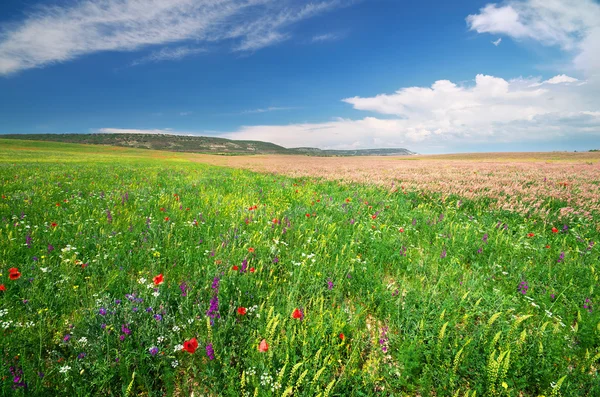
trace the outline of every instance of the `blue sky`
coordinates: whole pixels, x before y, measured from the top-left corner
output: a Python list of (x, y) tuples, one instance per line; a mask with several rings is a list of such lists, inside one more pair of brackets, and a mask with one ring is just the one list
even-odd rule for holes
[(0, 2), (0, 133), (45, 133), (138, 132), (194, 134), (270, 141), (287, 147), (306, 146), (341, 148), (403, 147), (423, 153), (516, 150), (585, 150), (600, 147), (600, 3), (596, 0), (433, 1), (407, 2), (396, 0), (141, 0), (34, 1), (6, 0)]

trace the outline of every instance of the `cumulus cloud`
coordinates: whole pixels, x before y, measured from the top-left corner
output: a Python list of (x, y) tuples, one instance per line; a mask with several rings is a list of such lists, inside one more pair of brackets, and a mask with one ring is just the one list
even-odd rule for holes
[[(351, 3), (351, 0), (317, 0), (313, 2), (290, 0), (80, 0), (62, 5), (40, 6), (30, 10), (26, 19), (0, 27), (0, 75), (5, 75), (23, 70), (71, 60), (87, 54), (103, 51), (135, 51), (151, 45), (165, 45), (192, 40), (199, 42), (213, 42), (230, 41), (234, 51), (252, 51), (289, 39), (290, 33), (285, 29), (293, 24)], [(147, 61), (170, 59), (190, 55), (194, 49), (161, 50)]]
[(559, 140), (569, 136), (594, 137), (600, 138), (600, 100), (593, 89), (585, 85), (571, 83), (579, 81), (563, 74), (545, 81), (537, 78), (506, 80), (495, 76), (477, 75), (474, 84), (460, 85), (447, 80), (437, 81), (429, 87), (407, 87), (390, 94), (383, 94), (372, 97), (355, 97), (342, 100), (356, 109), (394, 117), (383, 119), (371, 116), (356, 120), (340, 118), (321, 123), (307, 123), (273, 126), (246, 126), (225, 135), (230, 138), (271, 141), (286, 147), (309, 146), (344, 149), (354, 148), (401, 147), (418, 150), (427, 150), (433, 147), (455, 147), (465, 144), (500, 143), (522, 142), (526, 143)]
[(547, 45), (558, 46), (566, 51), (574, 53), (573, 65), (589, 75), (596, 73), (600, 68), (600, 3), (594, 0), (509, 0), (501, 5), (495, 4), (489, 4), (482, 8), (478, 14), (469, 15), (466, 20), (470, 29), (479, 33), (502, 34), (517, 40), (532, 40)]

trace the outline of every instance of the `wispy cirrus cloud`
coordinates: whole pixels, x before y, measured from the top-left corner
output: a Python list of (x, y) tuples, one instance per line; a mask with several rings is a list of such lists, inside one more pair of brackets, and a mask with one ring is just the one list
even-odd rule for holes
[(144, 64), (148, 63), (152, 63), (164, 61), (175, 61), (180, 60), (184, 58), (201, 53), (206, 52), (206, 50), (202, 48), (192, 48), (185, 46), (181, 46), (173, 48), (166, 47), (152, 52), (146, 56), (133, 61), (129, 66), (135, 66)]
[(326, 34), (321, 34), (313, 36), (311, 40), (312, 43), (317, 43), (335, 41), (340, 40), (344, 38), (344, 34), (340, 33), (324, 33)]
[[(84, 55), (104, 51), (136, 51), (151, 45), (167, 45), (192, 40), (199, 42), (216, 42), (229, 41), (233, 51), (253, 51), (285, 40), (292, 36), (287, 27), (301, 21), (352, 3), (352, 0), (320, 0), (314, 1), (300, 0), (80, 0), (63, 5), (41, 6), (31, 9), (25, 19), (0, 27), (0, 76), (24, 70), (72, 60)], [(179, 52), (167, 49), (154, 55), (157, 60), (174, 59), (190, 55), (192, 50), (179, 48)], [(149, 58), (146, 62), (155, 61)]]
[(242, 111), (240, 114), (253, 114), (270, 112), (277, 111), (281, 111), (297, 109), (297, 107), (268, 107), (266, 108), (262, 108), (247, 110)]

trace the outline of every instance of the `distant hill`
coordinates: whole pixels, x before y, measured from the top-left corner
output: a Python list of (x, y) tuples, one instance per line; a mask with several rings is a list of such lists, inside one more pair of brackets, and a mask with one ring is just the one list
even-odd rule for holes
[(321, 156), (394, 156), (411, 155), (416, 154), (404, 148), (382, 149), (338, 150), (324, 150), (306, 147), (289, 149), (269, 142), (236, 140), (214, 137), (193, 136), (162, 134), (117, 134), (99, 133), (97, 134), (16, 134), (0, 135), (1, 138), (26, 140), (47, 141), (71, 143), (105, 145), (182, 152), (205, 153), (227, 155), (262, 154), (283, 154)]

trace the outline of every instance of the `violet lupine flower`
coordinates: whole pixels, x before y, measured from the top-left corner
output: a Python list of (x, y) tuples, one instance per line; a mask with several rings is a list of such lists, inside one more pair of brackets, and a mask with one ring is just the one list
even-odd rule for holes
[(213, 280), (211, 287), (214, 290), (218, 290), (220, 279), (219, 277), (215, 277)]
[(215, 359), (213, 346), (212, 343), (208, 343), (206, 346), (206, 353), (210, 361)]
[(219, 303), (218, 296), (216, 293), (211, 299), (210, 303), (210, 307), (206, 313), (207, 316), (211, 318), (211, 323), (216, 318), (220, 318), (220, 316), (218, 312), (219, 308)]
[(126, 337), (126, 336), (127, 335), (123, 334), (119, 336), (120, 341), (124, 341)]
[(334, 285), (334, 284), (330, 278), (328, 280), (327, 278), (328, 289), (331, 290), (333, 289)]
[(29, 248), (31, 248), (32, 244), (32, 239), (29, 233), (28, 235), (27, 233), (26, 238), (26, 246)]
[(483, 242), (487, 244), (488, 236), (487, 232), (486, 235), (485, 233), (482, 239)]
[(563, 262), (565, 255), (564, 251), (563, 253), (562, 251), (561, 253), (558, 260), (557, 259), (557, 263), (559, 263)]
[(241, 273), (245, 273), (247, 269), (248, 263), (247, 259), (244, 259), (242, 262), (242, 264), (240, 270)]

